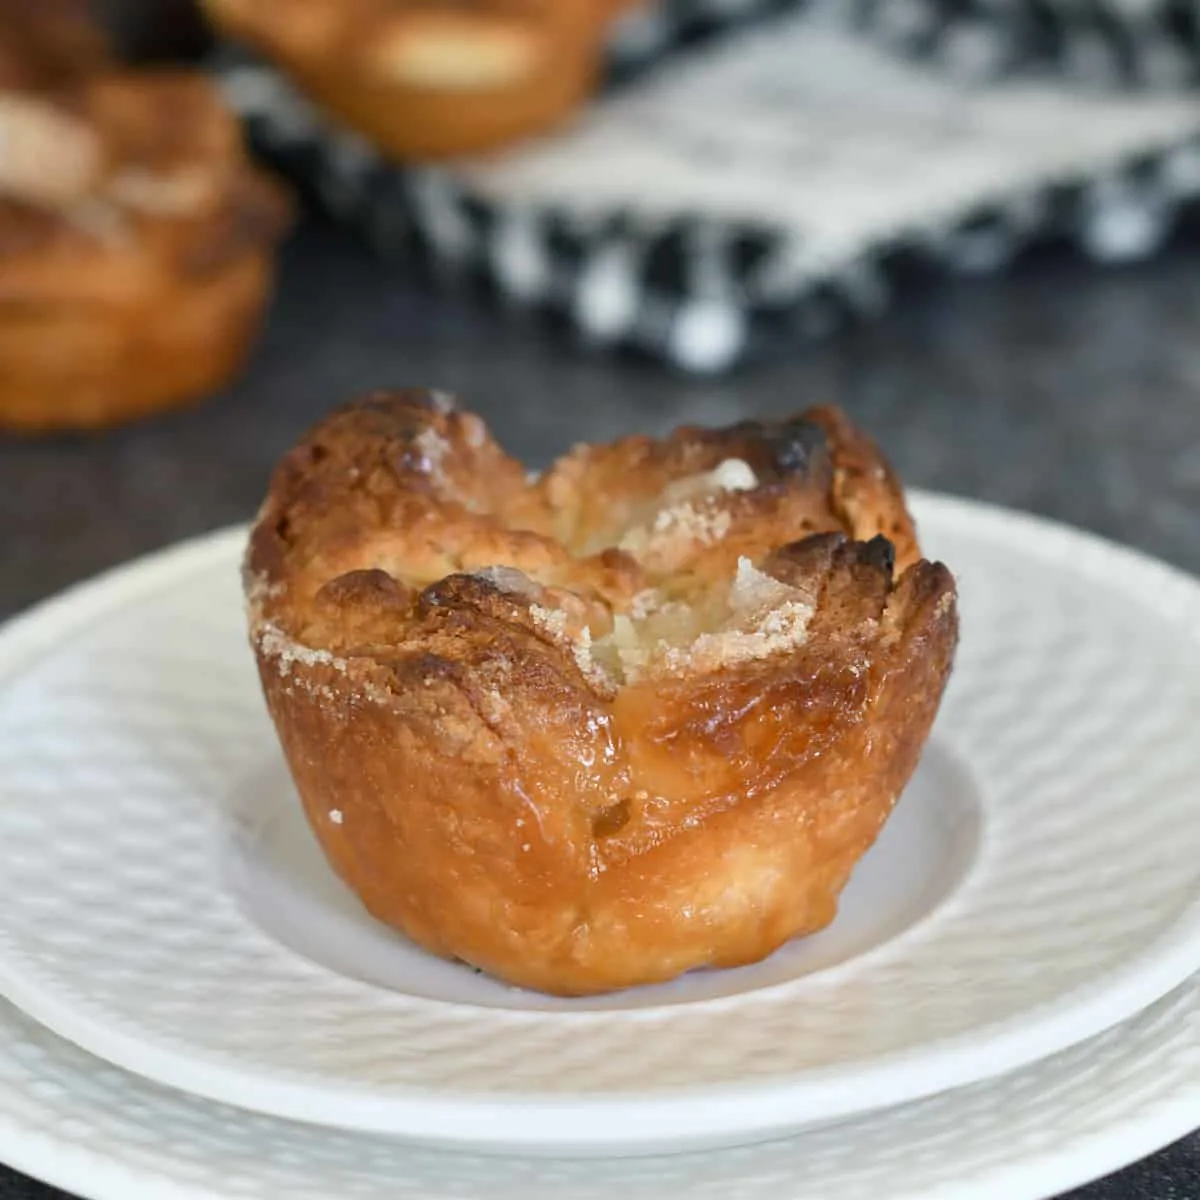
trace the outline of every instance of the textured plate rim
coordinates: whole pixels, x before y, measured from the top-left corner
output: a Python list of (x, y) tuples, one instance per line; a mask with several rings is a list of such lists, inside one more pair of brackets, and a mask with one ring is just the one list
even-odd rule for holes
[[(414, 1089), (382, 1097), (366, 1088), (320, 1087), (282, 1077), (256, 1082), (236, 1068), (187, 1060), (81, 1015), (18, 979), (5, 978), (6, 997), (56, 1034), (118, 1066), (171, 1087), (246, 1109), (315, 1125), (394, 1134), (439, 1145), (511, 1153), (560, 1149), (651, 1153), (667, 1142), (750, 1141), (780, 1136), (802, 1125), (788, 1101), (794, 1093), (822, 1087), (822, 1121), (876, 1110), (994, 1077), (1076, 1045), (1135, 1015), (1185, 981), (1200, 965), (1200, 899), (1198, 895), (1167, 932), (1107, 976), (1102, 989), (1081, 1001), (1074, 991), (992, 1027), (981, 1044), (977, 1035), (957, 1035), (921, 1049), (894, 1053), (847, 1073), (836, 1067), (806, 1072), (803, 1079), (720, 1085), (684, 1093), (611, 1093), (599, 1098), (472, 1095), (463, 1091), (435, 1096)], [(66, 636), (86, 628), (88, 621), (214, 560), (239, 552), (248, 526), (239, 524), (158, 550), (83, 582), (25, 612), (0, 629), (0, 685)], [(1195, 591), (1200, 604), (1200, 583), (1185, 572), (1137, 551), (1059, 522), (999, 506), (912, 489), (909, 494), (917, 520), (973, 521), (987, 526), (1001, 542), (1016, 535), (1102, 552), (1111, 562)], [(505, 1129), (517, 1122), (537, 1133), (517, 1146)], [(613, 1135), (612, 1122), (619, 1116), (620, 1134)]]
[[(1142, 1096), (1133, 1109), (1124, 1109), (1080, 1136), (1049, 1151), (1025, 1155), (996, 1166), (983, 1175), (976, 1166), (969, 1169), (972, 1200), (1038, 1200), (1095, 1181), (1143, 1159), (1195, 1131), (1196, 1109), (1200, 1101), (1200, 1075), (1195, 1074), (1177, 1085)], [(234, 1194), (181, 1180), (172, 1180), (143, 1167), (140, 1171), (80, 1147), (68, 1137), (51, 1137), (32, 1121), (0, 1117), (0, 1154), (9, 1168), (88, 1200), (232, 1200)], [(926, 1188), (893, 1191), (891, 1200), (958, 1200), (964, 1180), (948, 1182), (934, 1190)], [(28, 1114), (39, 1101), (23, 1094), (21, 1114)], [(4, 1030), (6, 1015), (0, 1011), (0, 1030)], [(875, 1119), (888, 1120), (888, 1112), (875, 1114)], [(1183, 986), (1200, 988), (1199, 978)], [(1041, 1063), (1024, 1069), (1037, 1072)], [(99, 1070), (105, 1066), (98, 1060), (92, 1060)], [(163, 1191), (164, 1180), (173, 1190)], [(135, 1086), (145, 1082), (133, 1076)]]

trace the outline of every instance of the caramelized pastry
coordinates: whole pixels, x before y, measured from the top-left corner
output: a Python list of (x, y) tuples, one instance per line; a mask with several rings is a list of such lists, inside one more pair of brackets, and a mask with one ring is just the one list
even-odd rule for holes
[(870, 440), (835, 409), (815, 408), (794, 418), (576, 448), (535, 479), (501, 449), (480, 420), (437, 394), (376, 394), (333, 413), (279, 464), (248, 544), (245, 573), (252, 639), (267, 704), (311, 826), (332, 866), (372, 914), (436, 954), (468, 963), (514, 985), (569, 996), (666, 981), (692, 969), (748, 964), (830, 923), (853, 867), (874, 841), (918, 762), (951, 668), (957, 635), (955, 583), (946, 567), (923, 560), (899, 485)]
[(275, 246), (290, 222), (290, 203), (278, 187), (248, 164), (237, 124), (204, 77), (187, 73), (98, 74), (53, 90), (0, 92), (0, 137), (7, 153), (0, 159), (0, 426), (27, 431), (103, 426), (202, 396), (221, 386), (241, 367), (271, 292)]
[(250, 0), (205, 0), (206, 8), (217, 28), (274, 61), (314, 100), (396, 160), (434, 159), (492, 149), (549, 129), (576, 110), (596, 84), (606, 28), (630, 0), (480, 0), (471, 4), (447, 4), (439, 0), (275, 0), (269, 5)]

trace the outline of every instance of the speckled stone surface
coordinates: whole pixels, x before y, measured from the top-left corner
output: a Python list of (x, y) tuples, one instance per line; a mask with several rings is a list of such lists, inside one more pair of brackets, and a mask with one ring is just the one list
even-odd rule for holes
[[(305, 425), (354, 393), (380, 386), (427, 385), (453, 391), (486, 416), (508, 447), (532, 464), (542, 463), (576, 440), (605, 439), (635, 429), (663, 431), (681, 422), (719, 423), (833, 399), (876, 434), (908, 483), (1027, 509), (1122, 540), (1200, 574), (1200, 239), (1184, 240), (1152, 264), (1109, 274), (1054, 255), (1027, 264), (1008, 279), (915, 284), (889, 315), (736, 377), (703, 382), (667, 375), (657, 366), (588, 358), (519, 317), (505, 317), (464, 299), (436, 295), (375, 262), (344, 237), (310, 227), (289, 246), (278, 304), (251, 368), (235, 388), (199, 408), (144, 423), (98, 439), (0, 440), (0, 618), (130, 557), (253, 515), (272, 465)], [(1076, 1193), (1073, 1200), (1200, 1200), (1199, 1133), (1144, 1163)], [(0, 1169), (0, 1200), (47, 1200), (60, 1194)]]

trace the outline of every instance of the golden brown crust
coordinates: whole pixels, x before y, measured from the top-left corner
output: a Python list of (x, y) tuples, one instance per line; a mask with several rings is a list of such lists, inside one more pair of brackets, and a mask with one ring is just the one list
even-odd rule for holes
[(189, 400), (225, 383), (242, 363), (270, 296), (275, 246), (290, 224), (292, 203), (278, 185), (249, 165), (236, 121), (206, 79), (184, 71), (97, 75), (50, 94), (16, 94), (0, 99), (0, 127), (17, 151), (0, 164), (0, 361), (0, 427), (29, 431), (103, 426)]
[(434, 0), (276, 0), (269, 6), (249, 0), (204, 0), (215, 26), (276, 62), (314, 100), (396, 159), (435, 159), (489, 150), (548, 130), (579, 107), (596, 82), (605, 28), (631, 0), (487, 0), (468, 6), (447, 6)]
[(106, 428), (156, 412), (193, 403), (225, 386), (239, 372), (258, 333), (272, 290), (274, 267), (271, 255), (257, 252), (245, 254), (197, 283), (160, 293), (158, 306), (135, 318), (132, 312), (108, 318), (83, 306), (43, 310), (0, 304), (0, 428), (26, 434)]
[(945, 567), (922, 560), (899, 487), (868, 439), (835, 410), (819, 409), (792, 419), (576, 448), (534, 481), (492, 441), (481, 421), (433, 395), (379, 394), (333, 413), (280, 463), (247, 548), (245, 572), (253, 642), (266, 699), (309, 819), (330, 861), (371, 912), (436, 953), (459, 958), (517, 985), (576, 995), (669, 979), (691, 968), (754, 962), (791, 938), (826, 926), (852, 868), (872, 843), (919, 759), (948, 677), (957, 636), (954, 581)]

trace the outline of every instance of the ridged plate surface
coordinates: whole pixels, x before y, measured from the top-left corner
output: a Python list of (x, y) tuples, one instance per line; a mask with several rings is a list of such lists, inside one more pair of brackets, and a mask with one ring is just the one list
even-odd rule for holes
[(124, 1068), (208, 1097), (287, 1117), (507, 1152), (633, 1152), (750, 1141), (994, 1076), (1078, 1043), (1151, 1004), (1200, 966), (1200, 863), (1195, 816), (1200, 763), (1200, 586), (1169, 569), (1069, 530), (957, 501), (922, 497), (916, 507), (927, 552), (948, 562), (961, 580), (963, 636), (958, 665), (933, 737), (936, 753), (964, 768), (963, 803), (980, 807), (981, 831), (963, 880), (899, 935), (832, 967), (728, 995), (579, 1012), (456, 1002), (366, 984), (293, 951), (254, 919), (229, 879), (229, 846), (256, 823), (254, 781), (280, 768), (245, 638), (236, 566), (244, 535), (237, 530), (127, 569), (17, 623), (0, 641), (0, 980), (4, 995), (56, 1032)]

